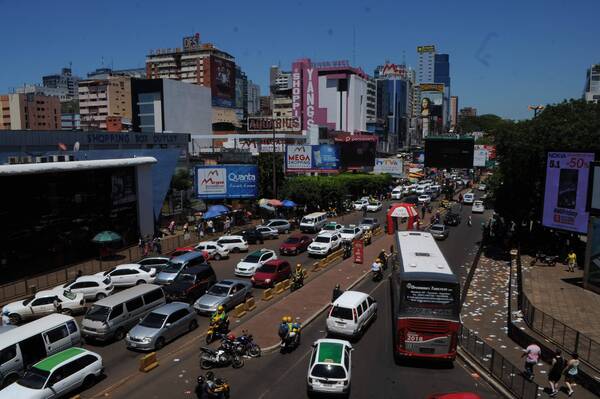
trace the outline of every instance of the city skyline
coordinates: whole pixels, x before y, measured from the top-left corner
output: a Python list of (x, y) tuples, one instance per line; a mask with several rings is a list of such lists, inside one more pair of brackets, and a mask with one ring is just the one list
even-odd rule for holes
[[(453, 94), (460, 98), (461, 106), (476, 107), (480, 114), (495, 113), (506, 118), (521, 119), (531, 117), (526, 105), (553, 103), (582, 96), (586, 69), (597, 62), (598, 44), (592, 39), (600, 34), (600, 27), (592, 22), (600, 10), (600, 5), (590, 1), (568, 12), (561, 1), (533, 2), (512, 7), (465, 2), (459, 7), (441, 2), (432, 2), (425, 6), (414, 4), (373, 3), (358, 1), (346, 3), (342, 12), (335, 1), (328, 5), (306, 0), (284, 6), (271, 0), (256, 4), (234, 3), (225, 18), (206, 18), (223, 12), (217, 4), (187, 4), (185, 13), (159, 10), (159, 2), (123, 4), (110, 1), (94, 6), (69, 1), (60, 10), (42, 2), (34, 15), (23, 4), (5, 3), (3, 9), (7, 21), (0, 28), (5, 37), (11, 37), (4, 50), (14, 61), (5, 65), (0, 76), (0, 93), (26, 84), (39, 83), (42, 76), (57, 72), (72, 61), (73, 73), (82, 77), (102, 65), (117, 68), (143, 67), (150, 49), (181, 47), (181, 38), (199, 32), (201, 41), (214, 43), (217, 47), (232, 54), (251, 80), (259, 84), (263, 95), (268, 92), (269, 66), (279, 64), (287, 71), (295, 59), (309, 57), (316, 61), (345, 59), (372, 75), (375, 67), (386, 61), (417, 67), (416, 46), (434, 44), (438, 52), (450, 55)], [(55, 23), (52, 18), (64, 18), (64, 8), (70, 11), (69, 24)], [(124, 19), (104, 17), (116, 11), (115, 16), (128, 14), (134, 17)], [(397, 17), (405, 15), (431, 15), (426, 19)], [(445, 18), (433, 18), (438, 14)]]

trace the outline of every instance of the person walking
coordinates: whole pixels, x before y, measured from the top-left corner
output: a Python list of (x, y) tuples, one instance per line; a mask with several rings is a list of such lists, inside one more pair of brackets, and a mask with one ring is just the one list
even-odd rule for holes
[(173, 219), (169, 224), (168, 229), (171, 235), (173, 235), (175, 230), (175, 222)]
[(336, 301), (335, 300), (341, 296), (344, 291), (342, 290), (341, 289), (339, 282), (334, 288), (332, 294), (332, 303)]
[(541, 354), (541, 349), (537, 344), (533, 343), (528, 346), (524, 352), (521, 357), (526, 357), (525, 362), (525, 368), (524, 373), (525, 377), (531, 381), (535, 380), (534, 379), (534, 367), (537, 363)]
[(424, 204), (421, 209), (422, 215), (422, 219), (424, 219), (427, 211), (427, 208), (425, 204)]
[(560, 349), (556, 349), (554, 356), (551, 363), (551, 368), (548, 375), (548, 379), (551, 391), (549, 396), (554, 397), (558, 394), (558, 384), (561, 378), (563, 371), (565, 367), (565, 361), (563, 357)]
[(574, 272), (577, 264), (577, 257), (573, 249), (571, 249), (567, 257), (568, 271), (570, 272)]
[(568, 361), (567, 365), (564, 370), (563, 374), (565, 375), (565, 384), (568, 389), (568, 396), (570, 397), (573, 395), (574, 391), (572, 386), (575, 382), (576, 377), (578, 373), (579, 362), (577, 353), (573, 353), (572, 358)]
[(212, 219), (209, 219), (207, 222), (207, 226), (209, 233), (214, 234), (214, 225)]

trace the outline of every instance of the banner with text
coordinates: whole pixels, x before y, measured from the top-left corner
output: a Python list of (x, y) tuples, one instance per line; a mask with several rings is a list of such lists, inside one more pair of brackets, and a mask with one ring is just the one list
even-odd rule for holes
[(339, 151), (337, 145), (328, 145), (324, 144), (311, 146), (307, 145), (286, 145), (286, 171), (294, 173), (303, 172), (327, 172), (331, 173), (338, 172), (339, 166)]
[(404, 176), (403, 169), (403, 162), (401, 159), (387, 158), (375, 158), (374, 173), (379, 174), (386, 173), (395, 176)]
[(253, 198), (257, 196), (258, 190), (258, 170), (256, 165), (200, 165), (195, 167), (195, 185), (196, 197), (202, 199), (246, 198)]

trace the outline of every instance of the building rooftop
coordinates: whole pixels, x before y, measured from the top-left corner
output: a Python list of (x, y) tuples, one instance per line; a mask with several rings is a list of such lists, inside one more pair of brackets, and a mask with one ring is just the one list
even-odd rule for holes
[(101, 160), (75, 161), (44, 163), (19, 164), (13, 165), (0, 165), (0, 176), (20, 175), (46, 173), (50, 173), (110, 168), (133, 166), (148, 164), (153, 164), (157, 162), (156, 158), (152, 157), (140, 157), (136, 158), (113, 159)]

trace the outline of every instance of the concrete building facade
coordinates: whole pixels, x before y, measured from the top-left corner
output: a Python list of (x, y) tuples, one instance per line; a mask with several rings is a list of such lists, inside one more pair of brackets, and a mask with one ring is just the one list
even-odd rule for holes
[(455, 130), (458, 123), (458, 97), (456, 96), (451, 96), (450, 99), (450, 129), (454, 131)]
[(107, 125), (106, 121), (108, 116), (122, 117), (123, 122), (131, 121), (132, 113), (131, 78), (124, 76), (110, 76), (105, 79), (98, 79), (84, 80), (79, 82), (79, 105), (81, 120), (81, 126), (83, 130), (107, 130)]
[(584, 94), (584, 99), (589, 102), (592, 102), (596, 103), (600, 102), (600, 64), (593, 64), (587, 71), (586, 78), (586, 82)]
[(248, 116), (254, 116), (260, 114), (260, 85), (256, 84), (249, 80), (247, 90), (247, 100)]
[(14, 93), (0, 96), (0, 130), (61, 130), (61, 107), (59, 98), (52, 96), (46, 96), (30, 93), (26, 94), (20, 93)]
[(72, 100), (77, 99), (78, 93), (78, 82), (80, 78), (72, 74), (71, 68), (62, 68), (61, 73), (43, 76), (42, 79), (43, 86), (47, 88), (60, 89), (66, 96), (64, 101), (68, 101)]

